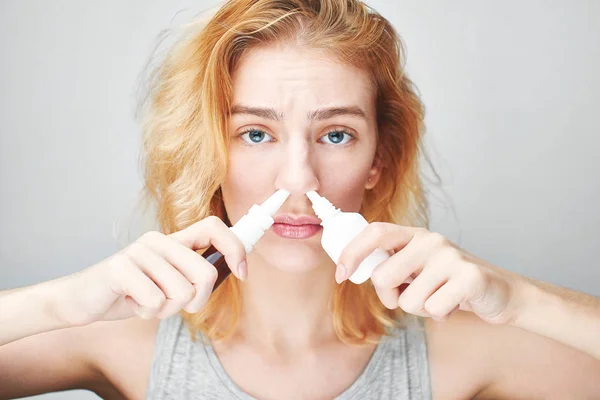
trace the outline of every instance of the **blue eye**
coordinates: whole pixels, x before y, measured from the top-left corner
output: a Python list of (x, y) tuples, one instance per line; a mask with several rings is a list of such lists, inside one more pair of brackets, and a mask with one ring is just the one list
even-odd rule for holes
[[(247, 143), (252, 144), (257, 144), (269, 142), (274, 139), (269, 135), (263, 131), (256, 129), (249, 129), (239, 136)], [(263, 140), (268, 137), (268, 140)]]
[(324, 143), (337, 145), (339, 144), (343, 144), (342, 145), (347, 143), (354, 138), (353, 137), (353, 136), (347, 132), (343, 130), (335, 130), (330, 132), (325, 135), (320, 139), (319, 140), (321, 141), (326, 138), (330, 142), (328, 143), (326, 142)]

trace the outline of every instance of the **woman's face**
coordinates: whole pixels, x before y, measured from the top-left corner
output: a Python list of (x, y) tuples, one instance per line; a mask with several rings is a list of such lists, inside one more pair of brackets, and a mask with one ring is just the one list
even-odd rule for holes
[(365, 73), (355, 68), (340, 64), (320, 52), (284, 45), (256, 49), (244, 56), (233, 76), (233, 106), (229, 122), (230, 154), (227, 178), (222, 187), (224, 202), (229, 219), (233, 223), (240, 219), (253, 204), (260, 204), (278, 189), (287, 189), (292, 194), (275, 216), (276, 222), (287, 215), (292, 219), (304, 216), (314, 217), (307, 225), (297, 226), (276, 223), (258, 243), (251, 255), (281, 270), (299, 272), (331, 264), (320, 244), (321, 230), (305, 192), (315, 190), (344, 211), (356, 211), (360, 209), (365, 190), (373, 187), (379, 178), (380, 168), (375, 160), (377, 131), (374, 89)]

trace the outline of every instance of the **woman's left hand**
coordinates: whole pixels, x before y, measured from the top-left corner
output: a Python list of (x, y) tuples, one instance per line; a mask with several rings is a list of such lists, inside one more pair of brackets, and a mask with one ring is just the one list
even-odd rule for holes
[[(520, 287), (526, 280), (517, 274), (503, 270), (470, 254), (457, 246), (438, 233), (433, 233), (425, 229), (401, 226), (396, 224), (375, 222), (371, 224), (348, 244), (340, 256), (336, 273), (336, 279), (339, 283), (351, 276), (361, 262), (376, 248), (394, 252), (392, 256), (374, 269), (371, 280), (383, 304), (390, 309), (400, 308), (409, 313), (438, 320), (444, 320), (457, 309), (473, 312), (484, 321), (495, 324), (507, 324), (514, 321), (520, 306)], [(411, 277), (415, 279), (407, 287), (405, 283)]]

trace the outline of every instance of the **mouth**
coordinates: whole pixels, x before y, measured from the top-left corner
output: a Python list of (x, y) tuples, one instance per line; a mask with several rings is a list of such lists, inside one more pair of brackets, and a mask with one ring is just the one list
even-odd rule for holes
[(281, 237), (289, 239), (306, 239), (315, 235), (321, 231), (322, 227), (318, 218), (311, 216), (302, 216), (282, 215), (274, 218), (275, 222), (271, 228), (275, 234)]

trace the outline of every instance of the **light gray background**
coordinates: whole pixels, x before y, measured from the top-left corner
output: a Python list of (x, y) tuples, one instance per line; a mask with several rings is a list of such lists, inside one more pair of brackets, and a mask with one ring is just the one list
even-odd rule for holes
[[(592, 1), (420, 1), (373, 0), (368, 3), (392, 21), (407, 43), (409, 72), (420, 89), (427, 108), (428, 146), (449, 198), (436, 191), (431, 229), (440, 231), (470, 251), (506, 269), (599, 296), (600, 270), (597, 257), (600, 240), (600, 156), (600, 111), (600, 2)], [(218, 1), (61, 1), (1, 0), (0, 9), (0, 289), (23, 286), (75, 272), (110, 255), (127, 242), (127, 226), (137, 224), (130, 217), (140, 183), (137, 160), (140, 133), (133, 117), (136, 83), (161, 30), (187, 21), (195, 14)], [(39, 396), (45, 399), (89, 399), (98, 397), (82, 391)]]

